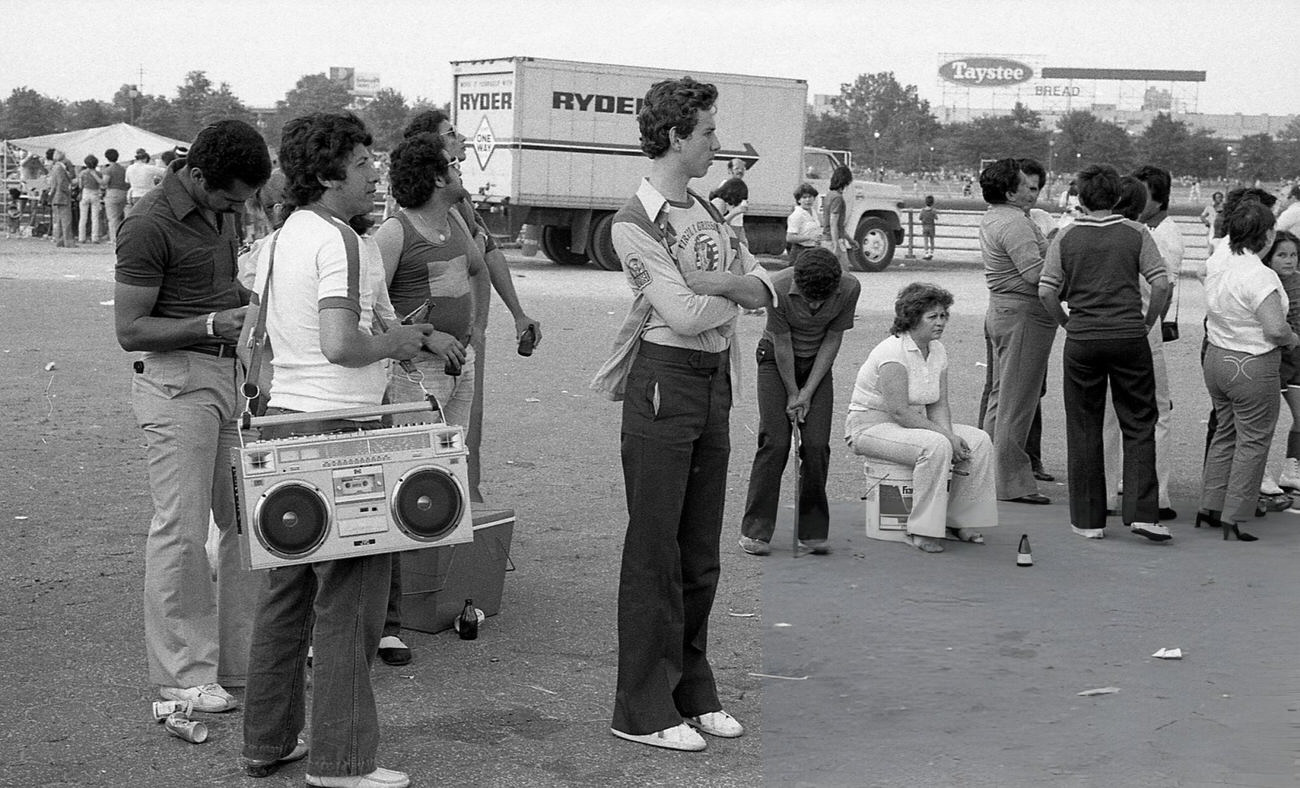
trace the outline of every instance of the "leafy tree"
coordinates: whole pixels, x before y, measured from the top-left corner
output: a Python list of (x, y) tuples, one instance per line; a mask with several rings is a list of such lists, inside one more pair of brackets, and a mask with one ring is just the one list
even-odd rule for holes
[(1082, 150), (1082, 161), (1084, 165), (1092, 163), (1112, 165), (1121, 172), (1128, 172), (1135, 167), (1137, 159), (1132, 139), (1125, 129), (1115, 124), (1105, 121), (1099, 121), (1092, 127)]
[(1228, 156), (1226, 144), (1214, 138), (1209, 130), (1199, 129), (1191, 133), (1187, 145), (1186, 174), (1203, 178), (1222, 179), (1225, 175)]
[(938, 135), (940, 126), (930, 110), (929, 102), (920, 98), (915, 85), (902, 86), (891, 71), (872, 74), (860, 74), (853, 83), (842, 84), (840, 101), (852, 133), (851, 146), (857, 161), (890, 164), (906, 168), (923, 159), (922, 154)]
[(945, 127), (945, 143), (942, 147), (944, 164), (964, 170), (975, 170), (981, 160), (1011, 157), (1025, 157), (1038, 159), (1046, 167), (1048, 163), (1048, 132), (1027, 124), (1028, 118), (1022, 113), (1018, 115), (1014, 111), (1011, 115), (979, 117), (967, 122), (950, 124)]
[(375, 141), (375, 147), (381, 150), (392, 150), (400, 141), (402, 131), (407, 121), (410, 110), (402, 94), (392, 88), (384, 88), (379, 91), (360, 113)]
[(200, 127), (208, 125), (218, 120), (229, 119), (241, 120), (255, 125), (255, 118), (253, 114), (242, 101), (231, 92), (228, 83), (222, 82), (217, 90), (212, 92), (205, 96), (198, 113), (198, 122)]
[(64, 103), (24, 86), (15, 88), (3, 103), (3, 121), (0, 126), (6, 138), (20, 138), (48, 134), (64, 130)]
[(202, 69), (188, 72), (182, 85), (178, 86), (173, 105), (182, 132), (178, 137), (184, 139), (192, 139), (203, 126), (200, 116), (209, 97), (214, 92), (212, 82)]
[(1272, 179), (1276, 174), (1278, 167), (1276, 146), (1272, 137), (1266, 133), (1243, 136), (1237, 152), (1235, 175), (1248, 184), (1256, 180)]
[(1186, 122), (1174, 120), (1168, 113), (1159, 112), (1137, 140), (1136, 150), (1143, 164), (1153, 164), (1168, 170), (1173, 174), (1191, 173), (1194, 169), (1191, 148), (1191, 132)]
[(166, 97), (158, 95), (143, 95), (136, 99), (139, 107), (135, 125), (158, 134), (178, 139), (190, 139), (185, 133), (185, 123), (179, 112)]
[(124, 121), (126, 116), (119, 108), (110, 103), (96, 100), (81, 100), (68, 105), (65, 111), (65, 119), (67, 127), (71, 130), (101, 127)]
[(1041, 115), (1037, 112), (1030, 109), (1017, 100), (1009, 117), (1015, 125), (1029, 129), (1039, 129), (1041, 126)]
[(808, 110), (806, 114), (805, 129), (805, 143), (810, 146), (821, 147), (836, 150), (849, 150), (852, 146), (852, 130), (848, 120), (842, 115), (827, 113), (818, 115)]
[(316, 112), (336, 112), (347, 108), (352, 100), (347, 88), (343, 83), (331, 80), (323, 73), (302, 76), (293, 89), (287, 92), (285, 98), (276, 103), (280, 113), (286, 120)]
[(1064, 172), (1075, 170), (1082, 164), (1083, 152), (1086, 142), (1098, 120), (1091, 112), (1084, 110), (1075, 110), (1065, 114), (1058, 120), (1057, 127), (1060, 133), (1055, 146), (1055, 156), (1058, 169)]

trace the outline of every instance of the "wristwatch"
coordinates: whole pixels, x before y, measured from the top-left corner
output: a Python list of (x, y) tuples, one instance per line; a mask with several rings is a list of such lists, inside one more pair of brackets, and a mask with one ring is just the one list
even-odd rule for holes
[(216, 312), (212, 312), (207, 315), (206, 322), (206, 335), (210, 338), (216, 338), (215, 325)]

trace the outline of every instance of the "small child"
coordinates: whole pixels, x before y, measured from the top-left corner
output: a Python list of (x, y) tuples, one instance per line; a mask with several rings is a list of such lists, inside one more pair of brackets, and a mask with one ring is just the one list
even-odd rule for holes
[(8, 191), (9, 201), (6, 209), (7, 225), (7, 232), (11, 235), (16, 235), (20, 233), (21, 219), (21, 192), (16, 188), (10, 188)]
[(919, 214), (922, 230), (924, 260), (931, 260), (933, 256), (935, 243), (935, 231), (938, 214), (934, 207), (935, 200), (933, 195), (926, 195), (925, 204)]

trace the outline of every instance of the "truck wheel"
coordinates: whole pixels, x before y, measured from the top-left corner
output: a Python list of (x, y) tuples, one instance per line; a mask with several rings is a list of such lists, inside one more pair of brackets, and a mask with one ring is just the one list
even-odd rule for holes
[(621, 262), (616, 253), (612, 243), (611, 231), (614, 213), (602, 213), (591, 226), (591, 236), (588, 246), (592, 259), (600, 269), (611, 271), (618, 271), (622, 270)]
[(571, 238), (571, 231), (569, 227), (565, 226), (546, 225), (543, 229), (541, 241), (542, 250), (553, 262), (563, 265), (582, 265), (588, 262), (588, 255), (575, 253), (570, 250)]
[(895, 244), (892, 231), (886, 222), (878, 218), (865, 218), (859, 224), (854, 238), (859, 248), (850, 252), (850, 261), (858, 270), (872, 272), (882, 271), (891, 263), (895, 250)]

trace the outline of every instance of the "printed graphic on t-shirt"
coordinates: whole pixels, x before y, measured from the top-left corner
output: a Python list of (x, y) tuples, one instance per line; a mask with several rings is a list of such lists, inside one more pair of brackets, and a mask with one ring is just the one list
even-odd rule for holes
[(722, 251), (725, 240), (717, 223), (711, 220), (694, 222), (686, 227), (677, 238), (674, 254), (680, 270), (685, 270), (686, 265), (693, 265), (695, 270), (716, 271), (724, 264)]

